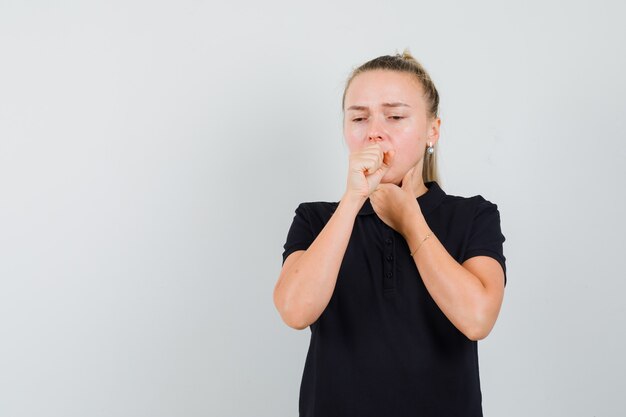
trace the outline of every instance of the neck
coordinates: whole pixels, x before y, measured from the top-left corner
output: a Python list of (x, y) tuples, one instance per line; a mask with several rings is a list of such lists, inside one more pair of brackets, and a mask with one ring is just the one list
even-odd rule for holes
[(416, 168), (412, 174), (413, 193), (416, 198), (426, 193), (428, 189), (425, 185), (422, 176), (422, 167), (420, 163)]
[(414, 183), (414, 194), (415, 198), (416, 198), (424, 194), (428, 191), (428, 189), (425, 185), (422, 179), (420, 177), (419, 184)]

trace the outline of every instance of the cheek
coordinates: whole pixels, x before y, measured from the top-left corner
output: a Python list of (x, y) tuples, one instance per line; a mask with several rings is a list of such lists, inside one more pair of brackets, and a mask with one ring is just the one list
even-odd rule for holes
[(344, 128), (344, 138), (349, 149), (353, 151), (360, 149), (363, 145), (363, 140), (364, 134), (357, 129), (353, 128)]
[(407, 170), (418, 162), (420, 157), (419, 150), (419, 146), (417, 138), (413, 137), (407, 137), (405, 141), (395, 143), (397, 153), (395, 157), (395, 165), (402, 170)]
[(399, 133), (401, 140), (398, 142), (401, 142), (403, 148), (407, 154), (407, 157), (410, 159), (417, 157), (421, 146), (422, 140), (422, 133), (417, 129), (413, 127), (406, 127), (403, 131)]
[(356, 141), (354, 137), (347, 134), (344, 134), (344, 136), (345, 142), (350, 152), (351, 153), (359, 149), (360, 147), (358, 141)]
[(413, 124), (407, 124), (402, 126), (398, 126), (398, 129), (396, 133), (406, 139), (412, 138), (413, 140), (417, 140), (421, 133), (421, 129), (417, 125)]

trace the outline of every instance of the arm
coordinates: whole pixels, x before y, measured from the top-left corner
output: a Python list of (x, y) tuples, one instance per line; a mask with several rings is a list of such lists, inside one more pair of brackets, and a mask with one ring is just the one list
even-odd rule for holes
[(340, 201), (337, 208), (325, 226), (306, 251), (296, 251), (289, 255), (286, 259), (274, 289), (274, 303), (284, 322), (295, 329), (304, 329), (317, 320), (328, 304), (333, 293), (339, 271), (352, 231), (356, 216), (365, 199), (353, 196), (346, 193)]
[(350, 154), (348, 176), (346, 190), (335, 211), (324, 227), (305, 251), (295, 251), (286, 258), (274, 291), (274, 303), (284, 322), (295, 329), (303, 329), (316, 321), (327, 306), (333, 294), (340, 267), (353, 229), (356, 216), (364, 203), (390, 167), (396, 151), (388, 149), (389, 144), (376, 142)]
[[(424, 283), (432, 298), (450, 321), (471, 340), (479, 340), (485, 338), (494, 326), (502, 303), (504, 291), (504, 275), (501, 265), (494, 259), (487, 256), (479, 256), (473, 257), (460, 264), (451, 256), (430, 229), (421, 212), (417, 211), (413, 213), (413, 218), (404, 234), (405, 239), (413, 252), (419, 245), (418, 251), (414, 255), (414, 260)], [(429, 232), (432, 235), (419, 246)]]

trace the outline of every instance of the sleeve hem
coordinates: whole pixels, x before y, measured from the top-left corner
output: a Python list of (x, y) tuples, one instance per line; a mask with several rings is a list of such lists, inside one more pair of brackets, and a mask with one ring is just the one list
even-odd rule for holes
[(473, 257), (478, 256), (488, 256), (498, 261), (501, 266), (503, 270), (504, 276), (504, 285), (506, 288), (507, 278), (506, 267), (505, 260), (497, 253), (489, 250), (481, 249), (473, 250), (466, 253), (463, 260), (462, 260), (461, 264), (467, 260)]
[(292, 246), (290, 248), (284, 251), (282, 258), (283, 258), (282, 262), (282, 266), (284, 263), (289, 255), (294, 252), (300, 250), (307, 250), (308, 248), (309, 247), (304, 244), (300, 244)]

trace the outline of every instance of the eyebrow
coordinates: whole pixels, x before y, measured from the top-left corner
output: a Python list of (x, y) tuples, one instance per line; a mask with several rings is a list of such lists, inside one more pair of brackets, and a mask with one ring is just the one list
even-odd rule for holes
[[(392, 103), (382, 103), (382, 107), (396, 108), (397, 107), (411, 107), (411, 106), (405, 103), (399, 102), (394, 102)], [(354, 106), (351, 106), (347, 109), (348, 111), (353, 110), (361, 111), (362, 110), (366, 110), (369, 108), (366, 106), (356, 105), (352, 105)]]

